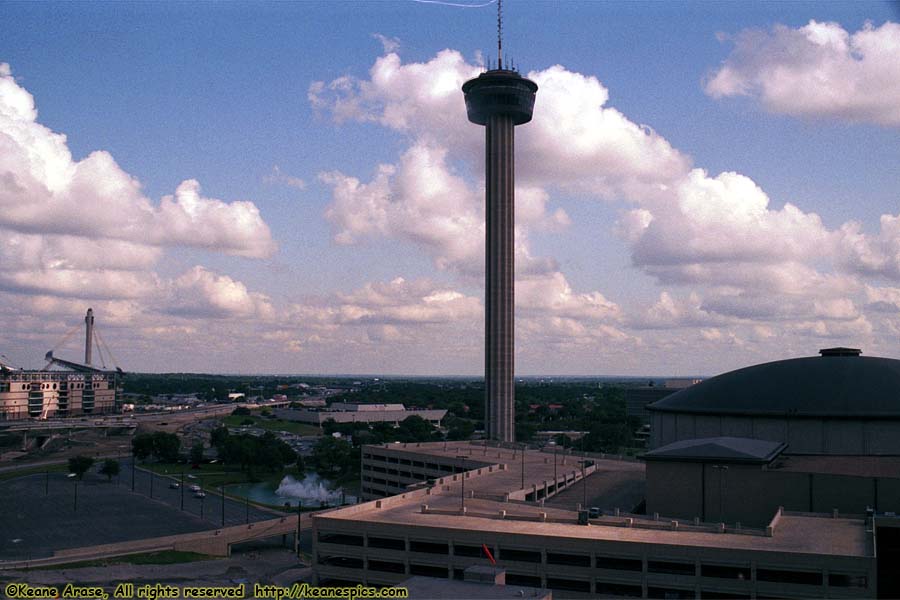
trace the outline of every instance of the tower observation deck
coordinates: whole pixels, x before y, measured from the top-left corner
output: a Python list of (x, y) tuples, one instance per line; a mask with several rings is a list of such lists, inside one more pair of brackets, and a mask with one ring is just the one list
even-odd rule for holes
[(515, 442), (514, 347), (514, 172), (514, 127), (531, 121), (537, 85), (513, 70), (504, 69), (500, 68), (487, 71), (463, 85), (468, 118), (471, 122), (485, 126), (486, 236), (485, 294), (485, 382), (486, 386), (485, 427), (487, 439), (507, 442)]

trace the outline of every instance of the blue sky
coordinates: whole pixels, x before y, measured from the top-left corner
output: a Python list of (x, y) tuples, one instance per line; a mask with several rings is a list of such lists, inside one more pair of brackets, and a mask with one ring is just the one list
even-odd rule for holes
[[(121, 366), (134, 370), (243, 372), (477, 374), (481, 370), (480, 130), (464, 121), (461, 94), (434, 83), (478, 74), (479, 56), (495, 59), (495, 6), (462, 8), (427, 2), (265, 3), (3, 3), (0, 7), (0, 63), (7, 63), (7, 118), (0, 127), (13, 145), (0, 167), (0, 209), (11, 215), (0, 221), (0, 324), (4, 331), (0, 351), (14, 364), (33, 366), (92, 305)], [(900, 12), (897, 3), (653, 3), (508, 1), (505, 5), (505, 48), (524, 72), (549, 83), (538, 92), (535, 122), (519, 129), (520, 270), (517, 371), (522, 374), (709, 374), (765, 360), (807, 355), (830, 345), (860, 345), (867, 354), (896, 356), (900, 321), (900, 228), (881, 217), (898, 215)], [(52, 135), (64, 133), (69, 163), (45, 154)], [(20, 111), (23, 92), (33, 98), (36, 118)], [(395, 83), (384, 86), (372, 79), (377, 70)]]

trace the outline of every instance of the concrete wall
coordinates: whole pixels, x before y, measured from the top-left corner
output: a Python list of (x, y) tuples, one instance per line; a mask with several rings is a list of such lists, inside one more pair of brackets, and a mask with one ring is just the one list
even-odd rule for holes
[[(729, 465), (727, 470), (700, 463), (665, 461), (647, 461), (647, 513), (682, 519), (700, 518), (709, 522), (741, 523), (751, 527), (763, 527), (768, 524), (779, 505), (790, 511), (809, 512), (830, 512), (835, 509), (844, 514), (863, 514), (868, 506), (881, 512), (891, 511), (900, 513), (900, 472), (897, 478), (879, 478), (772, 470), (764, 469), (759, 466)], [(705, 500), (702, 492), (705, 487)]]
[(864, 455), (900, 455), (900, 420), (821, 419), (701, 415), (654, 412), (651, 416), (650, 450), (681, 440), (710, 437), (729, 436), (783, 442), (788, 444), (786, 454)]

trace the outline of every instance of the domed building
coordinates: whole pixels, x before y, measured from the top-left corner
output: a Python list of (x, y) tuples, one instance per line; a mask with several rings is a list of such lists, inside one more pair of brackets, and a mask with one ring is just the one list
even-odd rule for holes
[(900, 360), (861, 356), (861, 350), (850, 348), (832, 348), (819, 351), (821, 356), (777, 361), (735, 370), (706, 380), (647, 406), (651, 416), (650, 450), (681, 441), (701, 438), (734, 437), (786, 443), (785, 454), (800, 455), (839, 455), (873, 456), (900, 455)]

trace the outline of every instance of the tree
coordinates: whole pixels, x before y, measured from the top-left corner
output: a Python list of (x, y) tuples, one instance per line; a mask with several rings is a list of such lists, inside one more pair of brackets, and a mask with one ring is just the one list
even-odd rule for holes
[(211, 433), (210, 444), (218, 450), (222, 447), (229, 434), (228, 427), (221, 426), (214, 429)]
[(244, 434), (226, 437), (218, 449), (220, 458), (228, 465), (238, 465), (251, 476), (255, 467), (270, 471), (276, 471), (282, 469), (284, 465), (294, 462), (297, 458), (296, 453), (284, 442), (280, 440), (270, 432), (266, 432), (263, 436), (259, 437)]
[(231, 414), (234, 416), (247, 416), (251, 415), (251, 411), (247, 407), (239, 406), (234, 409)]
[(353, 454), (351, 444), (344, 440), (330, 436), (326, 436), (321, 438), (313, 448), (313, 458), (316, 470), (320, 475), (328, 477), (348, 473), (353, 467), (351, 463)]
[(120, 465), (118, 461), (114, 459), (106, 459), (103, 463), (100, 469), (100, 474), (106, 475), (109, 482), (115, 476), (119, 474), (120, 470)]
[(448, 428), (447, 437), (448, 440), (469, 440), (475, 430), (474, 424), (470, 421), (466, 419), (462, 419), (449, 416), (448, 417), (445, 422)]
[(181, 440), (175, 433), (159, 432), (152, 433), (153, 447), (153, 453), (160, 462), (178, 462)]
[(203, 461), (204, 447), (203, 442), (196, 442), (192, 447), (190, 451), (190, 462), (193, 464), (199, 464)]
[(401, 422), (397, 429), (397, 436), (400, 442), (424, 442), (432, 439), (432, 434), (436, 428), (428, 421), (417, 415), (413, 415), (408, 417)]
[(68, 460), (68, 470), (76, 475), (79, 480), (83, 478), (83, 476), (90, 468), (94, 464), (94, 459), (90, 457), (82, 455), (78, 455)]
[(135, 435), (132, 441), (132, 447), (134, 455), (137, 459), (145, 460), (153, 454), (153, 434), (146, 433)]
[(558, 447), (567, 448), (571, 447), (573, 444), (570, 437), (562, 433), (554, 435), (553, 440)]

